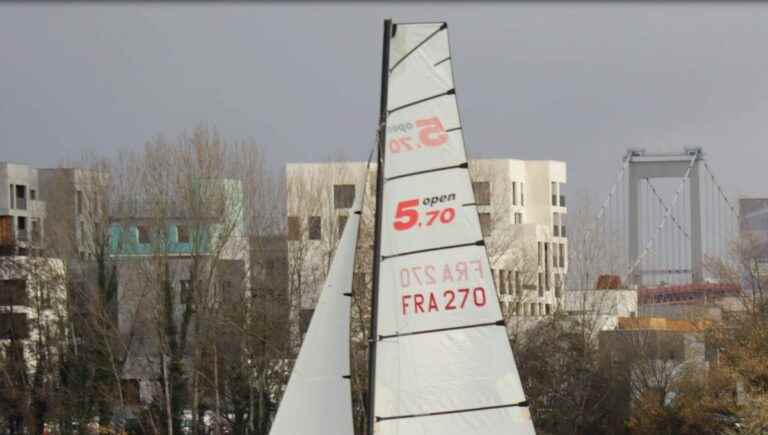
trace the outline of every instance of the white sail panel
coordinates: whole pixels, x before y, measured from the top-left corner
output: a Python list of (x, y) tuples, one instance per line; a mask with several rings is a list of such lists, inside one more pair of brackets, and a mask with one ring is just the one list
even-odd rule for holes
[[(453, 89), (453, 80), (449, 60), (450, 55), (446, 28), (438, 26), (435, 31), (433, 24), (400, 26), (391, 41), (391, 57), (387, 106), (390, 112), (402, 107), (449, 91)], [(408, 40), (414, 38), (412, 32), (418, 32), (422, 42), (404, 53), (395, 53), (406, 49), (412, 45), (399, 39)], [(422, 26), (429, 26), (429, 31), (422, 31)]]
[(508, 345), (504, 346), (507, 336), (504, 326), (486, 326), (431, 333), (420, 334), (382, 339), (377, 350), (376, 416), (382, 418), (455, 411), (486, 407), (515, 405), (525, 400), (513, 358)]
[(350, 376), (349, 347), (350, 308), (355, 255), (360, 217), (359, 213), (362, 195), (358, 194), (344, 229), (299, 354), (270, 432), (271, 435), (301, 435), (314, 433), (323, 434), (354, 435), (353, 426), (350, 381), (345, 376)]
[(382, 210), (382, 227), (381, 252), (384, 257), (417, 251), (477, 242), (482, 239), (477, 212), (474, 204), (474, 197), (467, 169), (463, 168), (447, 170), (391, 180), (385, 183)]
[(385, 168), (385, 177), (390, 178), (422, 171), (454, 166), (467, 162), (457, 107), (455, 95), (445, 95), (419, 104), (401, 109), (391, 114), (388, 119), (386, 133), (385, 149), (387, 161)]
[(480, 412), (473, 412), (432, 416), (426, 416), (404, 419), (386, 420), (378, 423), (380, 432), (384, 434), (413, 435), (464, 435), (471, 434), (494, 435), (535, 435), (531, 420), (530, 414), (527, 408), (514, 407), (488, 410)]
[(494, 289), (489, 284), (492, 280), (491, 271), (485, 250), (482, 246), (469, 246), (390, 258), (382, 262), (381, 288), (388, 290), (380, 295), (379, 302), (378, 334), (384, 336), (497, 322), (502, 318)]

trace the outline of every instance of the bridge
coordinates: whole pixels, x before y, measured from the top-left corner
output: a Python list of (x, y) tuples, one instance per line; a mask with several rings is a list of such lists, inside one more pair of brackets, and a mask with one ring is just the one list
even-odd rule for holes
[[(619, 276), (623, 285), (640, 289), (643, 303), (686, 303), (710, 296), (733, 294), (739, 290), (732, 284), (718, 283), (704, 265), (711, 258), (723, 258), (728, 256), (733, 242), (738, 236), (739, 215), (737, 207), (724, 191), (701, 148), (686, 148), (680, 153), (654, 153), (641, 149), (630, 149), (623, 157), (615, 180), (590, 227), (585, 231), (583, 240), (573, 241), (582, 244), (582, 255), (590, 255), (587, 246), (592, 246), (596, 260), (595, 268), (602, 273)], [(595, 246), (600, 246), (602, 253), (596, 254)]]

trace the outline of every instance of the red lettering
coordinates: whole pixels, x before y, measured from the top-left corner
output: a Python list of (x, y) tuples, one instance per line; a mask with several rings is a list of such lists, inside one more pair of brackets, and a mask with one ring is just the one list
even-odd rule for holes
[(457, 280), (462, 281), (466, 281), (468, 280), (467, 273), (467, 263), (465, 262), (461, 262), (457, 263), (455, 268), (458, 275), (458, 276)]
[(416, 225), (418, 218), (418, 211), (414, 208), (419, 206), (419, 199), (410, 199), (412, 200), (402, 201), (398, 203), (394, 223), (394, 228), (399, 231), (406, 230)]
[(473, 292), (473, 296), (474, 304), (479, 307), (483, 307), (486, 303), (486, 299), (485, 292), (484, 288), (480, 287), (476, 287)]
[(439, 311), (436, 299), (434, 295), (434, 293), (430, 292), (429, 297), (429, 307), (428, 311), (430, 312), (435, 311)]
[(469, 294), (469, 289), (467, 288), (461, 288), (463, 289), (458, 289), (458, 292), (464, 295), (460, 305), (460, 308), (464, 308), (465, 305)]
[(444, 297), (451, 299), (446, 303), (445, 309), (448, 310), (455, 310), (457, 306), (453, 305), (455, 298), (455, 292), (452, 290), (447, 290), (443, 293)]
[(427, 285), (431, 285), (436, 283), (434, 276), (435, 267), (431, 265), (427, 265), (424, 269), (425, 274), (427, 278)]
[(415, 294), (413, 298), (414, 300), (414, 305), (415, 313), (424, 312), (423, 306), (422, 305), (424, 301), (424, 299), (423, 295), (419, 294)]
[(402, 307), (403, 315), (405, 315), (407, 314), (408, 304), (408, 299), (412, 298), (411, 297), (411, 295), (403, 295), (402, 298)]

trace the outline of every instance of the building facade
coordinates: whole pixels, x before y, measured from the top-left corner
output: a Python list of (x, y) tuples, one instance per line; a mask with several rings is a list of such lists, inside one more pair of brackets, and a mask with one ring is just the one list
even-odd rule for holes
[[(562, 304), (568, 265), (567, 212), (565, 192), (566, 166), (564, 162), (495, 159), (470, 161), (470, 167), (479, 216), (503, 310), (512, 318), (536, 318), (554, 313)], [(308, 322), (353, 200), (366, 179), (366, 188), (358, 245), (354, 288), (370, 289), (373, 236), (373, 216), (376, 170), (373, 164), (366, 175), (366, 162), (332, 162), (328, 163), (299, 163), (286, 165), (288, 257), (289, 287), (294, 303), (294, 313), (302, 325)]]
[(43, 241), (43, 227), (46, 213), (45, 204), (39, 197), (39, 186), (37, 169), (25, 165), (6, 162), (0, 162), (0, 183), (4, 186), (0, 191), (0, 251), (6, 255), (28, 255), (31, 251), (39, 248)]

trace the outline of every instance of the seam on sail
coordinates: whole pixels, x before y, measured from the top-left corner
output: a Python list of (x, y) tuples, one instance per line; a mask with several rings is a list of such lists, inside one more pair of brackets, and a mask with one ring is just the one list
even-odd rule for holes
[(498, 405), (473, 408), (468, 408), (456, 410), (442, 411), (427, 413), (413, 414), (385, 417), (376, 417), (377, 422), (382, 421), (398, 419), (414, 418), (418, 417), (437, 416), (458, 413), (472, 412), (499, 409), (513, 407), (528, 407), (529, 405), (528, 400), (523, 400), (525, 401), (510, 404)]
[(428, 97), (409, 103), (403, 105), (395, 108), (391, 110), (388, 110), (388, 116), (397, 111), (405, 108), (409, 107), (441, 97), (451, 95), (455, 95), (455, 89), (453, 88), (442, 93)]
[(449, 132), (457, 131), (462, 129), (462, 127), (456, 127), (454, 128), (453, 128), (446, 130), (446, 133), (451, 133)]
[(449, 56), (444, 59), (434, 64), (433, 67), (435, 67), (451, 59), (451, 57)]
[(493, 322), (489, 322), (477, 324), (459, 326), (426, 330), (403, 333), (392, 334), (384, 335), (379, 335), (379, 342), (386, 339), (403, 337), (433, 333), (452, 331), (465, 329), (469, 329), (481, 327), (494, 326), (505, 326), (505, 323), (503, 319)]
[(447, 23), (444, 22), (439, 28), (428, 36), (402, 57), (388, 70), (390, 74), (406, 59), (414, 52), (427, 42), (438, 33), (443, 30), (447, 29)]
[(425, 170), (408, 173), (395, 176), (391, 177), (385, 179), (385, 182), (389, 182), (389, 181), (407, 177), (412, 176), (441, 171), (451, 169), (462, 169), (460, 168), (467, 169), (469, 163), (465, 162), (460, 164), (456, 165)]
[(452, 245), (439, 247), (400, 253), (387, 256), (382, 255), (381, 258), (382, 261), (392, 258), (422, 253), (450, 249), (462, 247), (475, 246), (484, 246), (485, 244), (484, 240), (480, 240), (480, 241), (461, 244), (456, 245)]

